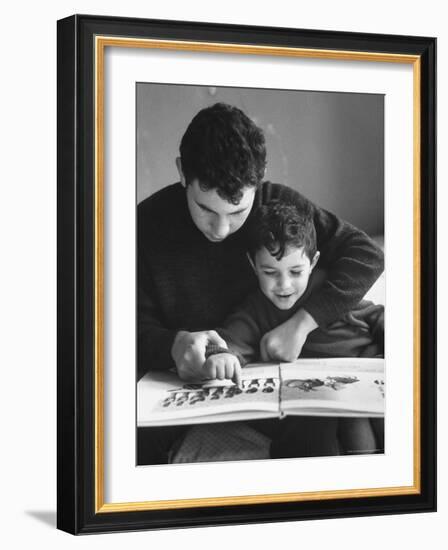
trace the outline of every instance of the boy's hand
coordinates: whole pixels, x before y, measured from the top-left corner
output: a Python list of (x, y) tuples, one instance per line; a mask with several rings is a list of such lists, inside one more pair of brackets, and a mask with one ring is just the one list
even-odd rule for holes
[(210, 331), (191, 332), (183, 331), (179, 331), (176, 336), (171, 351), (172, 358), (175, 362), (178, 374), (181, 379), (185, 381), (200, 381), (204, 379), (203, 366), (206, 360), (205, 357), (206, 348), (210, 343), (222, 347), (227, 348), (227, 344), (214, 330)]
[(240, 386), (241, 382), (241, 366), (237, 357), (230, 353), (218, 353), (208, 357), (203, 367), (203, 374), (206, 378), (223, 380), (224, 379), (233, 379), (236, 385)]
[(299, 309), (293, 316), (284, 323), (264, 335), (260, 342), (260, 356), (262, 361), (269, 361), (276, 360), (290, 362), (296, 360), (299, 356), (308, 334), (318, 326), (313, 317), (305, 309)]

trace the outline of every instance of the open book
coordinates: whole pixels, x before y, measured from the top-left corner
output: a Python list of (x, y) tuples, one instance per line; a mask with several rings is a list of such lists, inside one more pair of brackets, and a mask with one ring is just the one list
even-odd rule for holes
[(289, 415), (384, 417), (384, 359), (344, 358), (326, 359), (300, 359), (292, 363), (246, 365), (242, 371), (242, 384), (239, 388), (231, 381), (214, 380), (200, 384), (192, 384), (181, 381), (175, 373), (155, 371), (149, 373), (140, 380), (137, 387), (137, 417), (139, 427), (204, 423), (282, 417)]

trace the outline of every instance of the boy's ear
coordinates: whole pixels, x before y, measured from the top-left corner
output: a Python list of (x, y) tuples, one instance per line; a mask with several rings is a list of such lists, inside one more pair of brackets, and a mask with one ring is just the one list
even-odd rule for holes
[(181, 158), (180, 157), (176, 157), (175, 161), (176, 165), (179, 175), (181, 185), (185, 188), (186, 188), (186, 182), (184, 174), (182, 168)]
[(248, 251), (246, 254), (250, 264), (252, 267), (254, 271), (255, 272), (256, 272), (256, 268), (253, 260), (252, 259), (252, 258), (249, 253)]
[(320, 252), (318, 251), (317, 250), (312, 260), (311, 265), (311, 269), (312, 271), (318, 262), (320, 256)]

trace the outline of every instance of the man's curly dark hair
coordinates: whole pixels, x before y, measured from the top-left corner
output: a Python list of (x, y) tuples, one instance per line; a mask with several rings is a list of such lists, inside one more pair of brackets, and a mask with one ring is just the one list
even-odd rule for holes
[(222, 103), (217, 103), (200, 111), (192, 120), (181, 140), (180, 151), (182, 170), (188, 186), (196, 177), (199, 182), (201, 189), (205, 191), (215, 189), (220, 197), (234, 204), (238, 204), (242, 197), (244, 187), (258, 185), (264, 176), (266, 161), (266, 151), (264, 133), (257, 125), (238, 108)]
[(294, 204), (277, 201), (272, 201), (268, 204), (258, 207), (251, 217), (248, 229), (248, 250), (253, 260), (256, 252), (264, 247), (279, 261), (287, 251), (288, 247), (303, 248), (310, 261), (314, 258), (316, 251), (316, 234), (311, 207), (305, 202), (301, 205)]

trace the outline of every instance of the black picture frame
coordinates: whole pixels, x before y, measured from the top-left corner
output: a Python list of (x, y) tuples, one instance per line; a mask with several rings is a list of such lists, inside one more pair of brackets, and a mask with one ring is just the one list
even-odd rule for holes
[[(58, 384), (57, 415), (58, 419), (57, 524), (59, 529), (76, 534), (134, 530), (299, 520), (436, 511), (436, 505), (436, 197), (436, 38), (261, 27), (79, 15), (58, 21), (58, 169)], [(417, 449), (420, 462), (418, 489), (410, 493), (292, 501), (147, 509), (143, 507), (110, 509), (102, 507), (102, 490), (98, 477), (101, 473), (97, 463), (98, 442), (96, 438), (102, 427), (97, 425), (101, 393), (96, 392), (98, 351), (96, 336), (100, 330), (95, 313), (98, 303), (95, 265), (98, 260), (95, 236), (102, 229), (95, 203), (96, 160), (95, 155), (95, 40), (97, 36), (220, 44), (247, 45), (356, 53), (387, 54), (412, 57), (418, 62), (420, 81), (419, 189), (420, 285), (420, 316), (417, 320), (420, 335), (419, 372), (419, 417), (420, 435)]]

